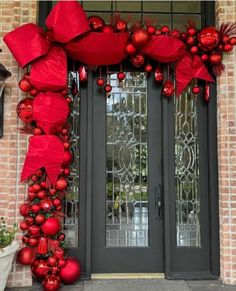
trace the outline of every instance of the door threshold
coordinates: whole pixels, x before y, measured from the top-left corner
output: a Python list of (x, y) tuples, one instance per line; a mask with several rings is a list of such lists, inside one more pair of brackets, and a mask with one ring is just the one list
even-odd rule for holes
[(99, 280), (114, 279), (163, 279), (165, 278), (164, 273), (94, 273), (96, 274), (91, 274), (91, 279)]

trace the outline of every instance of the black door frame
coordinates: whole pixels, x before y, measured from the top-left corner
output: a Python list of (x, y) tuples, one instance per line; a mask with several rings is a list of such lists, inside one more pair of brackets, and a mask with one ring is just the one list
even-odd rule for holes
[[(173, 121), (170, 117), (173, 112), (173, 104), (170, 106), (167, 99), (163, 98), (163, 121), (167, 118), (168, 122), (163, 123), (163, 149), (166, 149), (163, 153), (163, 176), (165, 204), (165, 215), (164, 219), (165, 235), (165, 274), (167, 279), (176, 279), (185, 278), (193, 279), (218, 278), (220, 270), (219, 253), (219, 217), (218, 200), (217, 143), (216, 117), (217, 115), (216, 92), (216, 83), (211, 86), (211, 99), (208, 105), (205, 105), (206, 117), (206, 124), (200, 126), (206, 128), (205, 132), (208, 164), (207, 175), (209, 202), (209, 208), (210, 260), (210, 267), (209, 272), (185, 273), (172, 270), (173, 260), (173, 250), (170, 243), (171, 224), (173, 225), (168, 214), (170, 210), (170, 200), (169, 194), (171, 190), (169, 183), (170, 172), (173, 170), (173, 162), (169, 158), (173, 153), (173, 148), (165, 146), (170, 143), (170, 132), (173, 131)], [(80, 229), (79, 248), (69, 249), (68, 252), (76, 256), (80, 259), (83, 266), (85, 266), (82, 276), (85, 279), (91, 279), (91, 229), (92, 222), (91, 218), (92, 208), (92, 129), (92, 98), (87, 98), (91, 96), (92, 80), (92, 73), (89, 73), (89, 78), (86, 87), (81, 87), (81, 110), (83, 113), (81, 117), (81, 134), (84, 138), (81, 142), (80, 154), (81, 158), (80, 164), (85, 170), (81, 172), (80, 178), (81, 182), (80, 193), (84, 193), (81, 197), (81, 205), (85, 206), (84, 208), (80, 207)], [(201, 1), (202, 13), (202, 27), (207, 26), (214, 25), (215, 21), (215, 1)], [(39, 25), (45, 27), (45, 20), (52, 7), (52, 1), (39, 1)]]

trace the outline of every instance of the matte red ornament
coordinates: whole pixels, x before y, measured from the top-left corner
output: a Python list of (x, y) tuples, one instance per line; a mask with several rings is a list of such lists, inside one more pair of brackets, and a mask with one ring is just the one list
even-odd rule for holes
[(43, 224), (44, 223), (46, 219), (44, 215), (42, 214), (38, 214), (35, 218), (35, 223), (39, 224)]
[(122, 72), (118, 72), (117, 75), (118, 80), (121, 81), (125, 79), (126, 75), (125, 73), (121, 71)]
[(26, 230), (27, 230), (29, 226), (27, 222), (26, 221), (22, 221), (21, 220), (20, 225), (21, 230), (25, 231)]
[(35, 254), (36, 256), (34, 249), (33, 249), (29, 247), (23, 247), (17, 254), (17, 262), (23, 265), (31, 265), (35, 259)]
[(140, 48), (147, 44), (149, 40), (149, 35), (147, 31), (141, 28), (136, 30), (135, 30), (131, 36), (131, 38), (132, 42), (135, 47)]
[(136, 68), (141, 68), (145, 63), (145, 58), (144, 54), (140, 53), (138, 53), (135, 55), (130, 57), (130, 61), (133, 67), (134, 66)]
[(174, 91), (174, 83), (170, 80), (166, 80), (163, 86), (162, 92), (164, 96), (169, 97), (173, 95)]
[(39, 279), (43, 279), (48, 273), (50, 269), (48, 265), (47, 264), (46, 260), (35, 260), (32, 265), (31, 268), (31, 270), (34, 276)]
[(230, 44), (226, 44), (223, 46), (223, 50), (224, 52), (228, 52), (232, 50), (233, 48), (234, 47)]
[(68, 184), (67, 180), (63, 177), (61, 176), (57, 181), (55, 186), (57, 190), (63, 191), (67, 188)]
[(135, 54), (137, 50), (133, 44), (131, 43), (129, 43), (127, 44), (125, 49), (127, 54), (130, 55), (134, 55)]
[(153, 68), (150, 64), (146, 64), (148, 65), (145, 65), (144, 70), (145, 72), (150, 73), (151, 73), (151, 72)]
[(97, 84), (99, 87), (103, 87), (105, 83), (105, 80), (101, 77), (100, 76), (97, 80)]
[(198, 35), (198, 39), (201, 49), (205, 51), (210, 51), (214, 49), (218, 44), (220, 39), (220, 35), (218, 30), (214, 27), (208, 27), (203, 29), (202, 29)]
[(60, 277), (54, 274), (49, 274), (51, 275), (47, 275), (43, 281), (43, 284), (42, 282), (44, 289), (44, 291), (55, 291), (59, 290), (61, 284)]
[(105, 24), (104, 20), (101, 17), (97, 16), (89, 16), (88, 19), (90, 27), (93, 31), (101, 31), (103, 27)]
[(127, 29), (127, 25), (126, 21), (125, 21), (121, 19), (120, 19), (116, 21), (114, 25), (114, 27), (115, 31), (122, 32), (126, 31)]
[(156, 32), (156, 28), (154, 26), (150, 25), (148, 25), (147, 28), (147, 32), (151, 35), (155, 34)]
[(37, 204), (35, 204), (31, 206), (31, 211), (34, 213), (38, 213), (41, 209), (41, 207)]
[(80, 82), (87, 82), (88, 78), (88, 74), (85, 66), (83, 65), (82, 64), (79, 68), (79, 78)]
[(110, 84), (106, 84), (104, 87), (104, 90), (106, 93), (110, 93), (112, 90), (112, 86)]
[(53, 206), (53, 204), (51, 200), (49, 199), (45, 199), (41, 201), (40, 204), (41, 208), (46, 212), (49, 212)]
[(30, 227), (29, 225), (28, 232), (29, 234), (35, 237), (41, 236), (40, 235), (40, 228), (36, 225), (31, 225)]
[(200, 90), (200, 87), (196, 85), (194, 85), (194, 87), (192, 89), (192, 93), (195, 94), (199, 94)]
[(155, 75), (154, 76), (156, 81), (158, 82), (162, 82), (164, 77), (163, 74), (163, 73), (160, 67), (157, 67), (155, 71)]
[(32, 88), (31, 84), (30, 84), (29, 80), (28, 80), (25, 78), (24, 78), (20, 80), (19, 84), (19, 88), (24, 92), (29, 92)]
[(33, 99), (29, 98), (24, 98), (26, 99), (21, 100), (18, 104), (16, 109), (18, 116), (22, 121), (26, 123), (30, 123), (33, 119)]
[(47, 238), (43, 237), (41, 237), (40, 236), (38, 245), (37, 249), (37, 253), (40, 255), (44, 255), (48, 253), (48, 242)]
[(209, 62), (214, 65), (218, 64), (222, 61), (222, 57), (221, 53), (212, 53), (209, 58)]
[(23, 203), (20, 207), (19, 211), (21, 215), (25, 217), (29, 214), (31, 207), (32, 206), (28, 203)]
[(114, 31), (113, 27), (110, 25), (104, 25), (102, 29), (102, 32), (105, 33), (113, 33)]
[(48, 236), (52, 236), (56, 235), (59, 231), (61, 227), (59, 222), (57, 218), (51, 217), (52, 218), (47, 218), (46, 222), (43, 224), (41, 228), (44, 234)]
[(67, 258), (64, 267), (61, 268), (59, 275), (61, 279), (61, 281), (65, 284), (71, 284), (73, 283), (80, 278), (81, 273), (81, 269), (79, 261), (74, 258), (69, 258), (71, 257)]

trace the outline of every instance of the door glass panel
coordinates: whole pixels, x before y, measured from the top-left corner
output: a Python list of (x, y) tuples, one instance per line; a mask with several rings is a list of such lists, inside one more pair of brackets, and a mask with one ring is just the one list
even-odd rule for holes
[(110, 74), (110, 80), (113, 90), (106, 102), (107, 131), (106, 136), (106, 221), (106, 247), (143, 247), (148, 246), (148, 199), (147, 176), (148, 168), (147, 161), (148, 157), (147, 146), (147, 77), (146, 73), (140, 72), (127, 72), (126, 78), (123, 82), (119, 82), (116, 74)]
[(177, 246), (192, 246), (197, 247), (201, 246), (200, 227), (199, 216), (200, 218), (200, 198), (198, 182), (199, 182), (199, 150), (197, 112), (197, 107), (196, 100), (189, 87), (179, 98), (175, 98), (175, 176), (176, 198), (176, 222)]

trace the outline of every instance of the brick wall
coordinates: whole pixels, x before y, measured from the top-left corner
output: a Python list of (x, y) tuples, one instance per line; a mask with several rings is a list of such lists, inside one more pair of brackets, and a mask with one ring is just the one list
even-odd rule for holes
[[(25, 1), (20, 0), (8, 1), (0, 0), (0, 47), (4, 50), (0, 54), (0, 62), (4, 64), (8, 70), (12, 72), (12, 78), (7, 81), (5, 89), (4, 114), (4, 135), (0, 142), (0, 216), (4, 216), (10, 225), (15, 222), (19, 222), (21, 218), (17, 209), (24, 199), (26, 190), (25, 185), (19, 183), (19, 177), (26, 150), (28, 136), (20, 134), (18, 129), (22, 127), (22, 125), (16, 115), (16, 106), (19, 100), (26, 96), (18, 90), (17, 85), (19, 79), (24, 72), (18, 67), (16, 62), (3, 42), (2, 38), (4, 34), (25, 23), (32, 22), (36, 22), (38, 7), (37, 0)], [(11, 286), (27, 286), (32, 284), (32, 279), (30, 271), (27, 267), (23, 267), (14, 263), (12, 272), (10, 275), (8, 285)], [(18, 239), (20, 240), (22, 234), (18, 234)]]
[[(235, 49), (225, 57), (224, 62), (226, 66), (226, 70), (218, 80), (217, 86), (218, 90), (217, 102), (218, 106), (218, 152), (219, 174), (219, 188), (220, 228), (221, 277), (221, 279), (228, 284), (236, 284), (236, 52)], [(236, 1), (216, 1), (216, 24), (220, 24), (221, 22), (236, 21)]]

